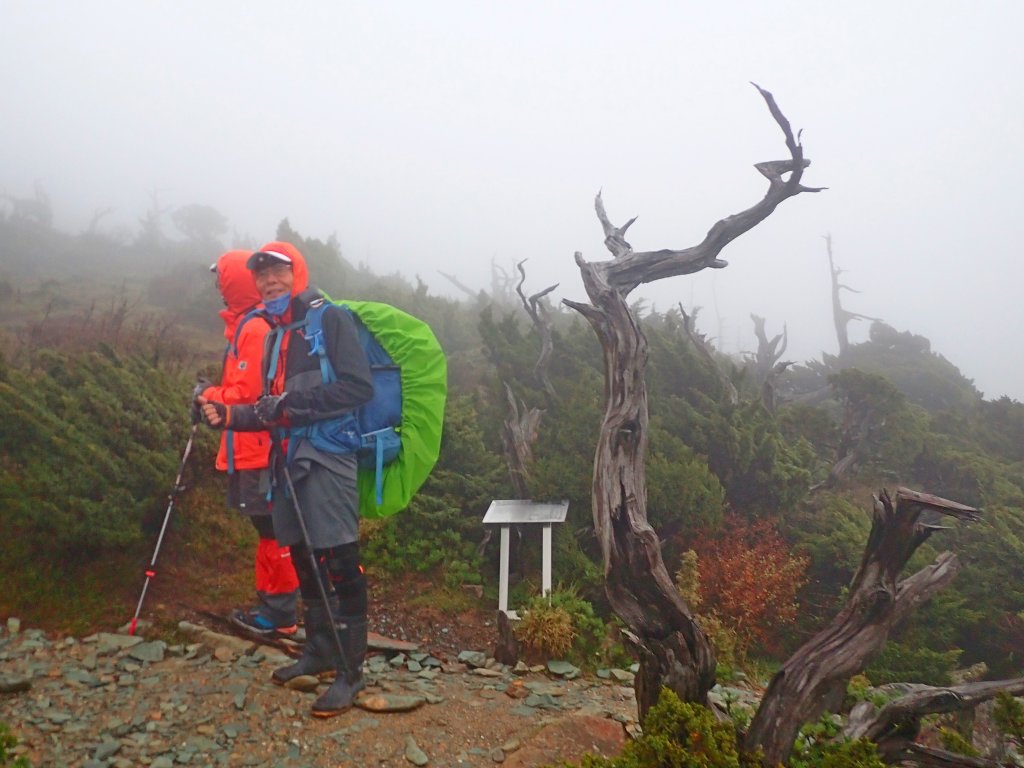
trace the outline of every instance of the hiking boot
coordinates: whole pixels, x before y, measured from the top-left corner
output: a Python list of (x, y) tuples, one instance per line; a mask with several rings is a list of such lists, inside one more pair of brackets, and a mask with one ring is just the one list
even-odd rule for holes
[[(325, 608), (322, 600), (309, 599), (305, 601), (305, 611), (304, 626), (306, 638), (301, 657), (295, 663), (276, 669), (272, 674), (272, 682), (281, 686), (294, 678), (304, 675), (315, 675), (336, 669), (337, 652), (331, 624), (333, 620), (330, 612)], [(338, 602), (336, 597), (331, 597), (331, 606), (334, 612), (338, 612)]]
[(362, 669), (367, 649), (367, 617), (363, 616), (339, 616), (334, 625), (344, 653), (344, 658), (339, 657), (336, 647), (334, 653), (336, 676), (332, 684), (313, 704), (311, 714), (316, 717), (323, 718), (333, 717), (346, 711), (352, 706), (356, 695), (365, 688)]
[(299, 629), (295, 623), (284, 625), (276, 624), (266, 617), (255, 608), (239, 609), (232, 612), (229, 617), (232, 624), (252, 634), (262, 637), (272, 637), (295, 638)]

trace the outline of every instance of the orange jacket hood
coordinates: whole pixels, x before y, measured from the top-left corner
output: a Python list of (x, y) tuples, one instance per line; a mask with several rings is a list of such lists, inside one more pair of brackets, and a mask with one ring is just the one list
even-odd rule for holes
[(292, 268), (294, 279), (291, 294), (292, 298), (307, 288), (309, 283), (307, 266), (304, 258), (296, 246), (282, 241), (272, 241), (263, 245), (259, 251), (271, 251), (287, 255), (292, 261)]
[(225, 322), (225, 336), (231, 340), (239, 320), (250, 310), (260, 304), (261, 298), (251, 273), (244, 265), (253, 252), (244, 250), (231, 250), (220, 256), (215, 265), (218, 278), (218, 286), (225, 303), (226, 308), (219, 313)]

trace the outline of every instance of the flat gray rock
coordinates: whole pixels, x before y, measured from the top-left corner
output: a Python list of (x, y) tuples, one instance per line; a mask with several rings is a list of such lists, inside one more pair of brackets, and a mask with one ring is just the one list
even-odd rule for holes
[(97, 647), (96, 651), (98, 655), (105, 655), (130, 648), (144, 642), (143, 638), (137, 636), (102, 632), (95, 635)]
[(429, 758), (417, 744), (413, 736), (409, 735), (406, 739), (405, 759), (417, 766), (424, 766), (428, 764)]
[(154, 641), (150, 642), (142, 642), (130, 648), (127, 655), (138, 661), (149, 662), (158, 662), (163, 661), (167, 645), (162, 641)]
[(457, 660), (462, 663), (475, 668), (484, 668), (487, 662), (487, 657), (485, 653), (477, 651), (463, 651), (458, 654)]
[(569, 679), (579, 676), (580, 672), (579, 668), (567, 661), (559, 660), (552, 660), (547, 662), (547, 668), (550, 673)]

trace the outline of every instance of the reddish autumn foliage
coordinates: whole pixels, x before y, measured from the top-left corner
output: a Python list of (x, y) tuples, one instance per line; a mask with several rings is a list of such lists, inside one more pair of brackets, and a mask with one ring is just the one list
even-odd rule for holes
[(722, 529), (712, 537), (698, 539), (693, 548), (697, 553), (702, 609), (712, 611), (736, 634), (744, 651), (754, 642), (769, 652), (778, 652), (783, 630), (795, 618), (797, 611), (796, 594), (807, 579), (808, 558), (791, 552), (771, 521), (763, 520), (749, 522), (735, 515), (729, 515)]

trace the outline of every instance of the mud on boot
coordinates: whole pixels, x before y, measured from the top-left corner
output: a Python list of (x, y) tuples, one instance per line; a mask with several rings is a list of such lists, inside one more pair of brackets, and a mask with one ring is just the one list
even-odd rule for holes
[(311, 712), (313, 716), (322, 718), (333, 717), (346, 711), (351, 707), (358, 692), (365, 688), (362, 669), (367, 649), (367, 620), (365, 616), (340, 616), (335, 627), (344, 652), (344, 659), (338, 658), (335, 679), (328, 689), (314, 702)]
[(336, 643), (333, 635), (331, 610), (338, 612), (337, 598), (332, 598), (330, 606), (325, 608), (323, 601), (310, 599), (305, 601), (305, 628), (306, 640), (300, 658), (292, 664), (276, 669), (272, 674), (272, 683), (283, 685), (294, 678), (305, 675), (315, 675), (338, 668)]

